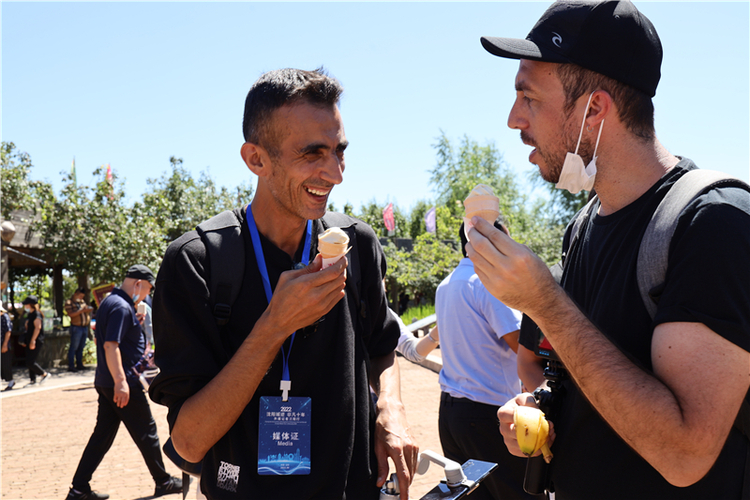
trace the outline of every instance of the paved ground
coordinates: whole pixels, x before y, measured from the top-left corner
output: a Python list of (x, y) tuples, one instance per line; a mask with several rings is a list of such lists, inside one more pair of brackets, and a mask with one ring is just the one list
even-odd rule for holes
[[(64, 499), (79, 459), (95, 423), (97, 395), (93, 387), (93, 369), (75, 373), (52, 369), (53, 375), (42, 385), (26, 386), (28, 379), (27, 371), (19, 368), (13, 372), (17, 383), (15, 390), (0, 393), (0, 410), (2, 414), (2, 469), (2, 499)], [(440, 357), (431, 355), (428, 368), (413, 364), (399, 357), (402, 381), (402, 398), (406, 407), (413, 433), (423, 449), (430, 449), (441, 454), (437, 426), (440, 389), (436, 371), (440, 368)], [(92, 485), (93, 489), (110, 494), (113, 500), (152, 499), (154, 485), (141, 456), (127, 432), (122, 426), (113, 446), (93, 476)], [(418, 499), (433, 487), (442, 478), (442, 471), (433, 465), (424, 476), (418, 476), (410, 491), (411, 498)], [(160, 439), (163, 445), (168, 436), (165, 407), (152, 403), (151, 408), (158, 427)], [(169, 460), (165, 459), (167, 470), (174, 475), (179, 475), (179, 471)], [(177, 500), (183, 498), (180, 493), (161, 498)]]

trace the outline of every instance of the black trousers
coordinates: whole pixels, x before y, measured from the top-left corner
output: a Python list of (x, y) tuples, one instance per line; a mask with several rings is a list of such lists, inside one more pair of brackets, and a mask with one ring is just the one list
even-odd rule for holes
[(44, 341), (37, 339), (35, 343), (35, 349), (30, 349), (27, 344), (25, 351), (26, 355), (26, 365), (29, 370), (30, 381), (35, 383), (37, 375), (42, 376), (45, 372), (42, 368), (36, 361), (39, 354), (44, 345)]
[(90, 492), (89, 483), (93, 474), (111, 447), (117, 434), (121, 422), (123, 422), (133, 440), (138, 447), (155, 482), (159, 484), (169, 479), (170, 475), (166, 470), (163, 462), (157, 430), (146, 396), (141, 387), (130, 385), (130, 402), (123, 408), (118, 408), (113, 400), (114, 388), (95, 387), (98, 394), (98, 408), (97, 421), (93, 432), (85, 448), (72, 482), (74, 489), (84, 492)]
[(523, 482), (527, 459), (513, 456), (508, 451), (499, 431), (496, 406), (480, 403), (463, 398), (455, 398), (444, 392), (442, 392), (439, 413), (439, 434), (444, 456), (461, 464), (470, 459), (476, 459), (484, 461), (498, 463), (498, 468), (490, 474), (470, 496), (471, 500), (544, 499), (544, 495), (535, 496), (527, 494), (523, 489)]
[(1, 354), (0, 361), (1, 376), (3, 380), (8, 382), (13, 380), (12, 365), (12, 361), (13, 357), (12, 352), (9, 347), (7, 352)]

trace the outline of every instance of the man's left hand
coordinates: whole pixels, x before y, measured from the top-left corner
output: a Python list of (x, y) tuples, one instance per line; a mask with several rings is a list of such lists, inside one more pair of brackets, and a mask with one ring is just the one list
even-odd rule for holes
[(375, 450), (378, 463), (378, 471), (377, 486), (381, 488), (388, 478), (389, 467), (387, 458), (390, 457), (394, 463), (399, 483), (401, 500), (409, 500), (408, 490), (414, 476), (417, 467), (419, 448), (409, 429), (403, 405), (385, 405), (381, 407), (376, 421), (375, 440)]

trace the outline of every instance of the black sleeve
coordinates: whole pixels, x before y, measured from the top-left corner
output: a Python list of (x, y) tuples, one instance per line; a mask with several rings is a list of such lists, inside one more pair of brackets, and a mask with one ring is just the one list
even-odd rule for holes
[(535, 353), (538, 326), (532, 319), (525, 314), (523, 314), (519, 335), (519, 343), (527, 349)]
[(369, 339), (367, 347), (370, 358), (382, 356), (390, 353), (395, 350), (400, 336), (400, 328), (395, 318), (388, 313), (388, 305), (383, 282), (387, 269), (387, 262), (381, 246), (372, 228), (363, 222), (357, 221), (356, 227), (362, 277), (362, 300), (366, 306), (364, 322), (366, 330), (365, 335)]
[(659, 299), (654, 324), (673, 322), (700, 322), (731, 342), (750, 352), (750, 254), (750, 193), (739, 188), (726, 188), (712, 191), (691, 204), (685, 211), (678, 225), (670, 246), (669, 261), (664, 290)]
[(197, 234), (193, 231), (173, 242), (168, 248), (157, 277), (153, 303), (153, 323), (155, 347), (155, 362), (161, 371), (148, 390), (152, 400), (169, 408), (168, 420), (171, 431), (183, 402), (204, 387), (220, 370), (226, 363), (228, 357), (220, 342), (218, 327), (208, 304), (209, 295), (206, 278), (208, 263), (205, 247)]

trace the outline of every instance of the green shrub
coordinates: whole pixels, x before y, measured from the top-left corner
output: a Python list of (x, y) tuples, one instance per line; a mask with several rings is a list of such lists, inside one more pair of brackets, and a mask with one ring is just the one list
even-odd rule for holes
[(420, 320), (435, 313), (435, 304), (425, 304), (423, 305), (409, 307), (401, 316), (402, 321), (407, 325), (415, 320)]

